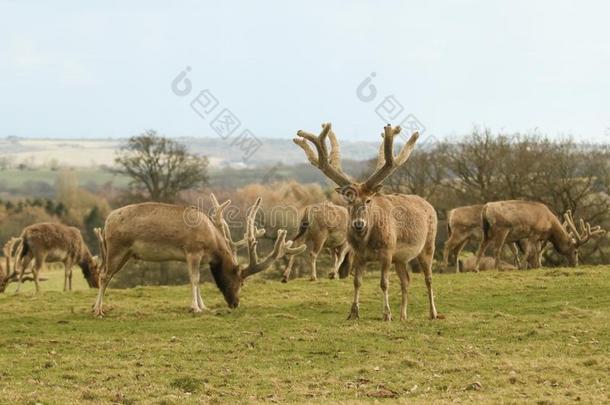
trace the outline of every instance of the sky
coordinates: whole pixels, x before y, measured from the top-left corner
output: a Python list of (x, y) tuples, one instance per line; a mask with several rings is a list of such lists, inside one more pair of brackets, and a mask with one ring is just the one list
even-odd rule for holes
[(540, 133), (555, 137), (571, 136), (580, 141), (610, 141), (610, 1), (303, 1), (299, 2), (277, 1), (0, 1), (0, 136), (71, 138), (127, 137), (151, 128), (169, 136), (211, 136), (234, 137), (246, 130), (258, 137), (292, 138), (299, 128), (316, 132), (322, 122), (331, 122), (340, 139), (377, 140), (385, 122), (423, 131), (425, 137), (457, 137), (479, 126), (506, 133)]

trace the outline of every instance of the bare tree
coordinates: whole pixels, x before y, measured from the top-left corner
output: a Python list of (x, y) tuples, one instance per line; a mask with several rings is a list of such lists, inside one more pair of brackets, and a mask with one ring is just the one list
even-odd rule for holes
[(115, 163), (120, 167), (115, 171), (130, 177), (132, 190), (136, 196), (150, 200), (162, 202), (170, 202), (176, 200), (178, 192), (198, 186), (207, 184), (208, 178), (207, 173), (208, 159), (188, 152), (185, 146), (175, 141), (159, 135), (155, 130), (147, 130), (143, 134), (130, 138), (125, 146), (118, 151), (115, 158)]

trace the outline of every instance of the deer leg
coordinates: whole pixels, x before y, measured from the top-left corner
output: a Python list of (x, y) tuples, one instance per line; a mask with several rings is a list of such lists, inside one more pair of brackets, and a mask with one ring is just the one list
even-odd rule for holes
[(332, 254), (333, 260), (333, 265), (331, 269), (328, 274), (328, 279), (333, 279), (337, 277), (338, 265), (339, 253), (336, 248), (331, 248), (330, 251), (331, 256)]
[[(518, 269), (522, 269), (522, 264), (520, 258), (518, 244), (522, 243), (519, 240), (518, 242), (510, 244), (510, 248), (514, 258), (515, 264)], [(522, 251), (524, 252), (525, 264), (527, 267), (527, 246), (523, 246)]]
[(72, 263), (71, 261), (67, 261), (63, 263), (64, 265), (64, 292), (73, 290), (72, 289)]
[(292, 254), (289, 258), (289, 260), (285, 270), (284, 270), (281, 282), (286, 283), (287, 283), (290, 276), (291, 271), (294, 264), (295, 256), (293, 255)]
[(209, 310), (208, 309), (203, 302), (203, 300), (201, 294), (201, 288), (199, 284), (197, 287), (197, 298), (199, 306), (199, 308), (203, 311)]
[(100, 285), (97, 298), (93, 310), (94, 316), (101, 317), (104, 315), (103, 310), (103, 298), (107, 287), (112, 278), (126, 263), (130, 259), (130, 254), (128, 250), (115, 254), (109, 254), (113, 251), (109, 251), (106, 267), (99, 275)]
[(192, 299), (191, 308), (194, 313), (198, 313), (202, 311), (205, 307), (202, 300), (200, 296), (199, 286), (200, 280), (200, 269), (201, 255), (187, 254), (187, 265), (189, 269), (190, 281), (191, 281)]
[(364, 268), (364, 264), (360, 262), (354, 265), (354, 277), (353, 281), (354, 287), (354, 294), (352, 306), (349, 315), (347, 319), (350, 320), (354, 320), (359, 319), (359, 301), (360, 289), (362, 285), (363, 272)]
[(19, 275), (18, 279), (17, 286), (15, 293), (19, 293), (20, 289), (25, 271), (25, 270), (30, 264), (33, 258), (29, 255), (27, 255), (21, 260), (17, 259), (15, 264), (16, 268), (18, 262), (21, 266), (22, 267), (19, 269), (15, 268), (15, 272), (19, 271)]
[(324, 244), (326, 240), (326, 236), (323, 235), (313, 240), (310, 252), (309, 252), (311, 268), (311, 272), (310, 281), (317, 281), (317, 258), (323, 248)]
[(542, 266), (542, 259), (543, 253), (547, 246), (548, 241), (539, 241), (541, 242), (536, 241), (536, 245), (535, 245), (538, 249), (536, 252), (535, 262), (536, 268), (541, 268)]
[(444, 271), (448, 271), (449, 267), (449, 255), (451, 250), (453, 250), (452, 241), (452, 235), (446, 241), (443, 248), (443, 264), (442, 264)]
[(382, 257), (381, 262), (381, 274), (380, 287), (382, 291), (383, 297), (383, 321), (392, 321), (391, 310), (389, 304), (389, 275), (391, 264), (391, 259), (387, 257)]
[(455, 250), (455, 254), (456, 266), (455, 272), (458, 273), (460, 272), (459, 267), (459, 259), (461, 252), (470, 239), (467, 238), (461, 242), (457, 247)]
[[(456, 248), (460, 246), (465, 241), (459, 241), (454, 232), (452, 234), (447, 240), (444, 245), (443, 252), (443, 269), (447, 271), (449, 270), (449, 260), (451, 253), (455, 253), (456, 264), (460, 253), (456, 252)], [(456, 265), (456, 272), (459, 272), (459, 270)]]
[(410, 277), (406, 263), (402, 262), (396, 262), (395, 265), (395, 269), (400, 281), (401, 285), (401, 295), (400, 318), (401, 321), (406, 321), (407, 317), (408, 293), (408, 287), (410, 283)]
[(435, 245), (434, 244), (434, 234), (431, 240), (428, 240), (423, 250), (417, 258), (421, 268), (424, 273), (426, 286), (427, 287), (429, 303), (430, 319), (438, 319), (438, 314), (435, 306), (433, 289), (432, 286), (432, 263), (434, 252)]
[(496, 239), (494, 245), (495, 253), (494, 251), (494, 256), (495, 260), (494, 267), (499, 270), (502, 270), (501, 265), (501, 261), (500, 261), (502, 250), (510, 230), (504, 230)]
[(69, 263), (68, 277), (69, 275), (68, 281), (69, 291), (72, 291), (72, 277), (73, 273), (72, 269), (73, 267), (72, 263)]
[[(37, 295), (40, 291), (39, 282), (39, 275), (42, 268), (45, 262), (47, 256), (41, 255), (40, 256), (36, 256), (35, 261), (34, 267), (32, 268), (34, 279), (36, 291)], [(24, 266), (21, 276), (23, 276), (23, 272), (26, 268)]]
[(346, 243), (337, 248), (338, 250), (339, 248), (338, 254), (336, 250), (335, 251), (335, 261), (334, 265), (333, 272), (329, 274), (329, 278), (333, 279), (338, 278), (338, 275), (340, 267), (344, 260), (349, 250), (349, 245)]
[(480, 261), (492, 240), (484, 235), (484, 236), (480, 243), (476, 253), (476, 259), (475, 264), (474, 271), (478, 273), (479, 271), (479, 267)]

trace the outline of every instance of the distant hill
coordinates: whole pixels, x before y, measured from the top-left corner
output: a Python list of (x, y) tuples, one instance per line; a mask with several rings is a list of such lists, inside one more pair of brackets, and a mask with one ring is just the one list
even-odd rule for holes
[[(9, 137), (0, 140), (0, 159), (9, 159), (12, 165), (24, 164), (30, 167), (66, 166), (79, 168), (104, 165), (109, 166), (113, 164), (114, 153), (126, 139), (30, 139)], [(285, 165), (293, 165), (307, 162), (303, 151), (293, 143), (291, 139), (283, 139), (261, 138), (261, 145), (251, 157), (244, 162), (244, 153), (239, 145), (232, 144), (232, 139), (224, 140), (217, 138), (182, 137), (174, 139), (187, 146), (191, 152), (210, 157), (211, 166), (216, 168), (231, 167), (236, 168), (273, 166), (278, 163)], [(371, 142), (357, 142), (341, 140), (341, 152), (344, 160), (366, 160), (376, 156), (378, 144)]]

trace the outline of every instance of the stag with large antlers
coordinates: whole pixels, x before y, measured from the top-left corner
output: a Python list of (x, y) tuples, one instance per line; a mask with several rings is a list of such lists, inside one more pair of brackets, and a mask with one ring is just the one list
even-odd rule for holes
[(598, 226), (592, 227), (581, 219), (579, 222), (580, 230), (575, 225), (570, 210), (564, 216), (566, 223), (565, 227), (546, 205), (536, 202), (515, 200), (487, 203), (484, 207), (482, 213), (483, 238), (478, 248), (475, 269), (478, 269), (478, 264), (488, 246), (493, 243), (497, 269), (499, 262), (499, 257), (503, 244), (525, 239), (529, 241), (528, 246), (538, 246), (539, 242), (549, 242), (557, 252), (566, 258), (570, 266), (578, 266), (578, 249), (592, 238), (605, 234), (605, 230)]
[[(400, 310), (400, 320), (407, 320), (407, 291), (410, 280), (407, 264), (413, 259), (417, 260), (423, 270), (428, 293), (430, 317), (435, 320), (438, 316), (435, 306), (432, 285), (432, 260), (434, 252), (437, 221), (435, 210), (429, 203), (419, 196), (398, 194), (384, 195), (380, 193), (382, 182), (406, 162), (414, 147), (419, 135), (415, 132), (405, 144), (397, 156), (394, 155), (394, 140), (401, 128), (388, 125), (384, 128), (383, 139), (380, 149), (376, 169), (368, 179), (361, 183), (353, 181), (341, 170), (339, 146), (330, 124), (322, 124), (322, 131), (318, 136), (302, 131), (298, 132), (294, 142), (304, 150), (310, 162), (340, 187), (336, 190), (347, 200), (349, 216), (347, 238), (354, 254), (353, 268), (354, 276), (354, 298), (348, 319), (359, 319), (359, 299), (364, 267), (368, 261), (379, 261), (381, 265), (381, 280), (380, 284), (383, 295), (383, 319), (387, 321), (391, 320), (391, 311), (389, 305), (389, 272), (393, 263), (401, 284), (402, 299)], [(330, 141), (331, 149), (329, 154), (326, 141)], [(313, 151), (309, 143), (315, 147), (317, 154)]]
[(97, 258), (93, 257), (82, 237), (80, 230), (74, 227), (56, 223), (39, 223), (25, 227), (16, 243), (16, 250), (15, 272), (19, 271), (19, 280), (17, 291), (19, 291), (22, 279), (28, 266), (34, 261), (32, 271), (37, 292), (39, 292), (39, 274), (46, 262), (60, 262), (64, 264), (64, 291), (72, 290), (72, 267), (76, 265), (80, 266), (89, 287), (98, 288), (98, 267)]
[[(329, 273), (329, 278), (335, 278), (339, 276), (344, 279), (349, 274), (349, 259), (348, 255), (349, 247), (346, 237), (348, 214), (346, 208), (327, 201), (309, 205), (304, 209), (297, 234), (292, 240), (293, 242), (302, 241), (304, 245), (308, 246), (308, 250), (310, 261), (311, 273), (310, 280), (315, 281), (317, 277), (317, 268), (316, 264), (317, 258), (324, 247), (330, 249), (334, 258), (334, 264), (332, 269)], [(295, 256), (291, 256), (282, 278), (282, 282), (287, 282), (293, 267)]]
[[(179, 261), (186, 262), (190, 274), (192, 298), (191, 308), (195, 313), (206, 309), (202, 299), (199, 284), (201, 263), (209, 264), (212, 275), (217, 286), (222, 293), (229, 307), (234, 308), (239, 305), (239, 294), (243, 281), (248, 277), (264, 270), (280, 257), (301, 253), (306, 247), (292, 248), (292, 241), (286, 241), (286, 230), (279, 230), (273, 251), (261, 260), (257, 253), (257, 239), (264, 234), (264, 229), (258, 229), (255, 225), (255, 217), (260, 207), (261, 201), (259, 197), (248, 212), (244, 240), (236, 242), (232, 240), (228, 225), (223, 217), (223, 211), (230, 203), (229, 200), (220, 205), (212, 194), (214, 209), (210, 217), (193, 207), (151, 202), (131, 205), (120, 208), (110, 213), (105, 223), (104, 230), (97, 227), (95, 231), (99, 241), (103, 259), (99, 293), (93, 311), (96, 316), (103, 316), (103, 299), (107, 286), (112, 278), (126, 263), (130, 258), (153, 262)], [(237, 260), (237, 249), (242, 245), (248, 248), (249, 265), (240, 265)]]

